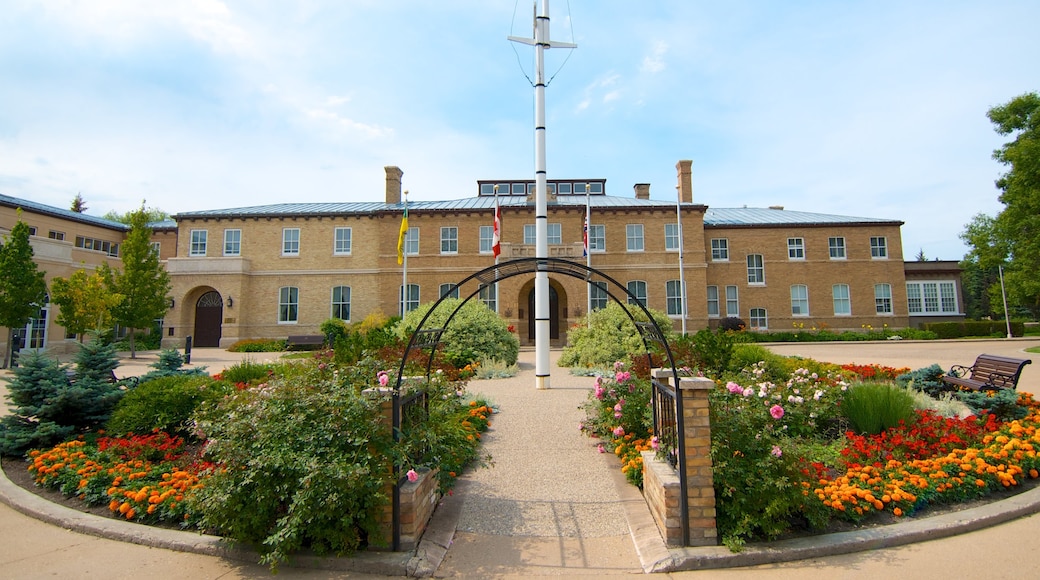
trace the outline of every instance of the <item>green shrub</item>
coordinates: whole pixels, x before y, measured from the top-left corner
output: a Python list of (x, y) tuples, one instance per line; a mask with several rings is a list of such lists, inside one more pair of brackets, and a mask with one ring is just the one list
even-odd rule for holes
[(354, 388), (344, 388), (331, 379), (331, 372), (302, 371), (296, 376), (274, 379), (263, 389), (248, 389), (199, 409), (197, 425), (210, 441), (205, 458), (223, 466), (211, 474), (205, 485), (190, 497), (194, 513), (201, 514), (201, 525), (230, 539), (251, 545), (263, 553), (263, 561), (274, 566), (299, 549), (309, 548), (316, 553), (350, 553), (369, 542), (379, 546), (379, 520), (389, 500), (390, 466), (397, 461), (389, 426), (381, 421), (377, 401), (355, 395)]
[(58, 362), (33, 351), (22, 356), (7, 387), (12, 413), (0, 419), (0, 455), (19, 455), (33, 448), (51, 446), (74, 435), (95, 429), (107, 421), (114, 407), (124, 393), (114, 384), (94, 377), (99, 373), (83, 368), (76, 370), (78, 378), (72, 382)]
[(895, 380), (896, 384), (902, 387), (915, 389), (923, 391), (933, 397), (938, 397), (948, 389), (941, 379), (945, 372), (938, 364), (934, 364), (927, 367), (920, 368), (901, 375), (897, 376)]
[(787, 379), (789, 373), (785, 357), (775, 354), (759, 344), (735, 344), (729, 367), (730, 372), (737, 373), (759, 363), (764, 363), (760, 368), (759, 378), (777, 382), (781, 382)]
[(1018, 404), (1019, 397), (1017, 392), (1011, 389), (998, 389), (994, 391), (959, 391), (955, 392), (956, 397), (968, 406), (977, 415), (987, 412), (992, 414), (1002, 421), (1006, 422), (1024, 418), (1028, 413), (1028, 408)]
[(508, 365), (501, 361), (485, 358), (480, 361), (475, 374), (476, 379), (490, 379), (509, 378), (517, 375), (519, 371), (518, 364)]
[[(693, 336), (692, 354), (696, 358), (695, 366), (705, 371), (709, 376), (719, 378), (729, 369), (734, 350), (733, 332), (721, 330), (715, 333), (709, 329), (702, 329)], [(677, 339), (677, 347), (681, 348), (687, 339), (685, 336)]]
[(726, 331), (743, 331), (747, 329), (747, 324), (742, 319), (735, 317), (726, 317), (721, 320), (719, 326), (719, 330)]
[[(460, 368), (485, 358), (500, 360), (510, 365), (516, 363), (519, 351), (519, 340), (509, 330), (506, 322), (480, 300), (470, 300), (465, 303), (450, 322), (441, 338), (443, 357), (454, 366)], [(394, 332), (399, 339), (407, 340), (416, 329), (424, 316), (433, 307), (434, 303), (427, 303), (408, 313), (395, 327)], [(424, 329), (442, 328), (449, 317), (462, 302), (458, 299), (450, 298), (443, 301), (425, 323)]]
[(283, 339), (243, 339), (235, 342), (226, 349), (230, 352), (282, 352), (286, 350), (286, 341)]
[[(562, 367), (608, 367), (616, 361), (629, 361), (633, 355), (645, 354), (646, 349), (637, 330), (621, 305), (611, 301), (605, 308), (592, 311), (588, 316), (589, 324), (579, 324), (571, 327), (568, 332), (568, 344), (563, 350), (557, 364)], [(670, 343), (673, 339), (672, 322), (663, 312), (650, 310), (655, 321), (665, 334)], [(628, 307), (637, 320), (647, 322), (642, 312), (636, 308)]]
[(213, 401), (231, 392), (232, 387), (205, 376), (195, 375), (169, 375), (144, 382), (126, 394), (116, 407), (105, 428), (111, 434), (122, 435), (129, 433), (145, 434), (157, 429), (169, 433), (174, 433), (191, 438), (195, 436), (189, 425), (190, 417), (204, 401)]
[(231, 384), (244, 383), (248, 384), (254, 381), (268, 379), (275, 371), (276, 365), (268, 363), (259, 363), (247, 358), (225, 369), (220, 373), (220, 377)]
[(319, 327), (320, 332), (325, 338), (325, 345), (334, 345), (337, 339), (346, 335), (348, 328), (347, 323), (341, 319), (337, 318), (329, 318), (321, 323)]
[[(940, 338), (946, 339), (966, 337), (1005, 337), (1007, 333), (1007, 322), (1002, 320), (967, 321), (958, 321), (927, 323), (922, 325), (923, 329), (933, 332)], [(1018, 337), (1023, 336), (1025, 331), (1024, 324), (1020, 322), (1011, 322), (1011, 335)]]
[(205, 367), (201, 367), (181, 368), (185, 360), (184, 356), (176, 349), (165, 349), (160, 352), (156, 363), (150, 365), (154, 370), (142, 375), (138, 378), (138, 382), (141, 383), (167, 376), (178, 375), (206, 375)]
[(855, 383), (848, 388), (840, 409), (856, 433), (872, 435), (878, 434), (887, 429), (898, 425), (902, 421), (908, 424), (914, 419), (914, 399), (909, 393), (888, 383)]

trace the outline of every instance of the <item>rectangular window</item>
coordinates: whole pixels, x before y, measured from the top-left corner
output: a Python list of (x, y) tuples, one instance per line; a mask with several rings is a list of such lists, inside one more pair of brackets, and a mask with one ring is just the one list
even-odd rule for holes
[(512, 195), (525, 195), (527, 189), (525, 183), (513, 183), (511, 191)]
[(479, 292), (479, 299), (492, 311), (497, 312), (497, 287), (494, 283), (489, 285), (481, 285)]
[(643, 228), (643, 224), (626, 224), (626, 230), (627, 252), (642, 252), (644, 249)]
[(560, 223), (547, 223), (547, 243), (551, 245), (557, 245), (562, 244), (562, 227)]
[(767, 313), (766, 309), (762, 308), (751, 308), (750, 313), (749, 324), (751, 329), (758, 330), (765, 330), (768, 328)]
[(61, 241), (65, 240), (65, 233), (58, 231), (50, 230), (48, 233), (48, 238)]
[(479, 233), (479, 253), (484, 254), (493, 254), (493, 248), (494, 226), (480, 226)]
[(459, 298), (459, 293), (458, 286), (451, 283), (441, 284), (439, 290), (439, 294), (442, 298), (446, 296), (453, 298)]
[(37, 230), (36, 226), (28, 226), (30, 236), (36, 236)]
[(591, 297), (591, 310), (598, 310), (606, 308), (609, 299), (606, 289), (606, 282), (592, 282), (590, 287)]
[(829, 255), (831, 259), (846, 259), (845, 239), (842, 237), (830, 237), (828, 240)]
[(804, 238), (788, 238), (787, 242), (789, 258), (791, 260), (805, 260)]
[(734, 285), (726, 286), (726, 317), (738, 317), (739, 315), (738, 287)]
[(720, 307), (718, 286), (710, 285), (707, 288), (707, 311), (709, 317), (720, 317)]
[(834, 284), (832, 288), (834, 311), (834, 316), (847, 316), (851, 315), (851, 303), (849, 286), (846, 284)]
[(728, 246), (728, 239), (711, 239), (711, 261), (729, 261)]
[(189, 256), (205, 256), (207, 252), (207, 230), (190, 230), (190, 241)]
[(349, 227), (336, 227), (334, 230), (334, 255), (350, 255), (352, 251), (352, 229)]
[(572, 184), (569, 182), (561, 182), (557, 184), (559, 194), (572, 194)]
[(748, 283), (751, 285), (761, 285), (765, 283), (764, 278), (764, 263), (763, 256), (758, 254), (749, 254), (747, 257), (747, 271)]
[(523, 232), (524, 240), (524, 245), (535, 245), (537, 240), (536, 228), (535, 224), (525, 224)]
[(300, 252), (300, 228), (283, 228), (282, 255), (285, 256), (298, 256)]
[(419, 227), (409, 227), (405, 235), (404, 253), (408, 255), (419, 255)]
[(921, 282), (907, 282), (908, 311), (912, 315), (937, 315), (960, 314), (957, 302), (955, 282), (950, 281), (925, 281)]
[(241, 252), (241, 229), (224, 229), (224, 241), (223, 256), (239, 256)]
[(296, 323), (298, 320), (299, 296), (299, 289), (296, 287), (282, 287), (279, 291), (279, 314), (278, 323)]
[(345, 321), (350, 321), (350, 308), (351, 290), (349, 286), (336, 286), (332, 288), (332, 296), (331, 301), (332, 311), (331, 316)]
[(647, 303), (647, 286), (645, 281), (630, 281), (627, 285), (627, 289), (632, 296), (628, 296), (628, 303), (631, 304), (640, 303), (645, 307)]
[(441, 227), (440, 230), (441, 234), (440, 249), (441, 254), (458, 254), (458, 227)]
[(791, 285), (791, 298), (792, 316), (809, 316), (808, 290), (806, 285)]
[(605, 243), (605, 226), (592, 224), (589, 229), (589, 248), (591, 252), (604, 252), (606, 248)]
[(407, 284), (407, 295), (404, 294), (404, 286), (399, 287), (399, 297), (400, 315), (403, 316), (408, 312), (417, 309), (419, 305), (419, 300), (420, 292), (419, 285), (415, 284)]
[(887, 239), (884, 237), (870, 237), (871, 255), (872, 259), (887, 259)]
[(682, 316), (682, 299), (681, 284), (679, 280), (670, 280), (666, 282), (666, 313), (670, 316)]
[(677, 223), (665, 223), (664, 225), (665, 247), (666, 251), (679, 251), (679, 228)]
[(874, 285), (875, 293), (876, 314), (892, 314), (892, 300), (891, 285), (884, 283)]
[(161, 243), (159, 242), (151, 242), (150, 244), (150, 248), (154, 255), (158, 256), (161, 255)]

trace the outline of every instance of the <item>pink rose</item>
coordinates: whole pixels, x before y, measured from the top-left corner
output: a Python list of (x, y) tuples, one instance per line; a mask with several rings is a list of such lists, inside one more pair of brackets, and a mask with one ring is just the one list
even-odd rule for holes
[(779, 405), (773, 405), (769, 410), (771, 416), (775, 419), (780, 419), (784, 416), (785, 412), (783, 408)]
[(625, 432), (622, 426), (617, 426), (619, 427), (614, 428), (612, 432), (617, 437), (621, 437), (625, 435)]
[(409, 482), (416, 482), (418, 479), (418, 475), (417, 473), (414, 469), (410, 469), (406, 474), (406, 476)]

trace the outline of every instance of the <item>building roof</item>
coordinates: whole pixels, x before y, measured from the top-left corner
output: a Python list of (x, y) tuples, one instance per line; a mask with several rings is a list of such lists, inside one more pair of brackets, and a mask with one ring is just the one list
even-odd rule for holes
[(50, 216), (119, 231), (129, 231), (129, 226), (120, 222), (110, 220), (103, 218), (33, 202), (0, 194), (0, 206), (5, 206), (13, 208), (20, 208), (26, 211)]
[[(704, 222), (706, 227), (735, 227), (797, 225), (804, 226), (840, 224), (903, 224), (897, 220), (845, 216), (786, 210), (777, 208), (707, 208), (703, 205), (683, 203), (683, 207), (706, 208)], [(184, 212), (174, 215), (173, 219), (236, 218), (285, 216), (290, 217), (371, 214), (376, 213), (399, 213), (403, 211), (403, 203), (389, 204), (381, 202), (327, 202), (323, 203), (286, 203), (225, 209)], [(464, 199), (431, 201), (408, 201), (409, 210), (413, 212), (434, 212), (468, 210), (491, 210), (495, 204), (494, 196), (478, 196)], [(660, 200), (600, 195), (591, 195), (588, 200), (594, 212), (598, 209), (623, 208), (675, 208), (675, 202)], [(554, 202), (549, 202), (549, 207), (585, 207), (586, 195), (559, 195)], [(501, 196), (497, 199), (501, 207), (526, 207), (532, 205), (524, 196)]]

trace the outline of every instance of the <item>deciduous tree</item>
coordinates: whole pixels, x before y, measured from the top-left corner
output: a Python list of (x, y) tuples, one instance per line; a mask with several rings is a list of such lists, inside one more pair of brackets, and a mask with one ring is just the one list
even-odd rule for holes
[(164, 316), (168, 308), (171, 285), (168, 273), (160, 262), (158, 254), (152, 249), (150, 241), (152, 231), (148, 226), (148, 216), (143, 206), (131, 216), (130, 223), (131, 228), (121, 247), (123, 270), (114, 272), (112, 279), (112, 291), (122, 296), (120, 303), (113, 308), (113, 316), (116, 322), (130, 329), (130, 344), (131, 358), (136, 358), (136, 351), (133, 329), (150, 328), (154, 320)]
[(97, 333), (112, 326), (112, 309), (122, 301), (122, 296), (112, 291), (112, 271), (105, 264), (94, 273), (89, 275), (84, 269), (77, 270), (67, 279), (58, 277), (51, 281), (51, 302), (60, 308), (56, 319), (67, 331), (78, 335), (82, 344), (84, 335), (88, 330)]
[(7, 367), (12, 344), (14, 330), (25, 326), (46, 302), (47, 288), (43, 272), (39, 270), (33, 258), (34, 254), (29, 238), (29, 227), (20, 218), (20, 209), (18, 220), (9, 234), (0, 243), (0, 326), (8, 329), (7, 341), (8, 347), (2, 355), (2, 369)]

